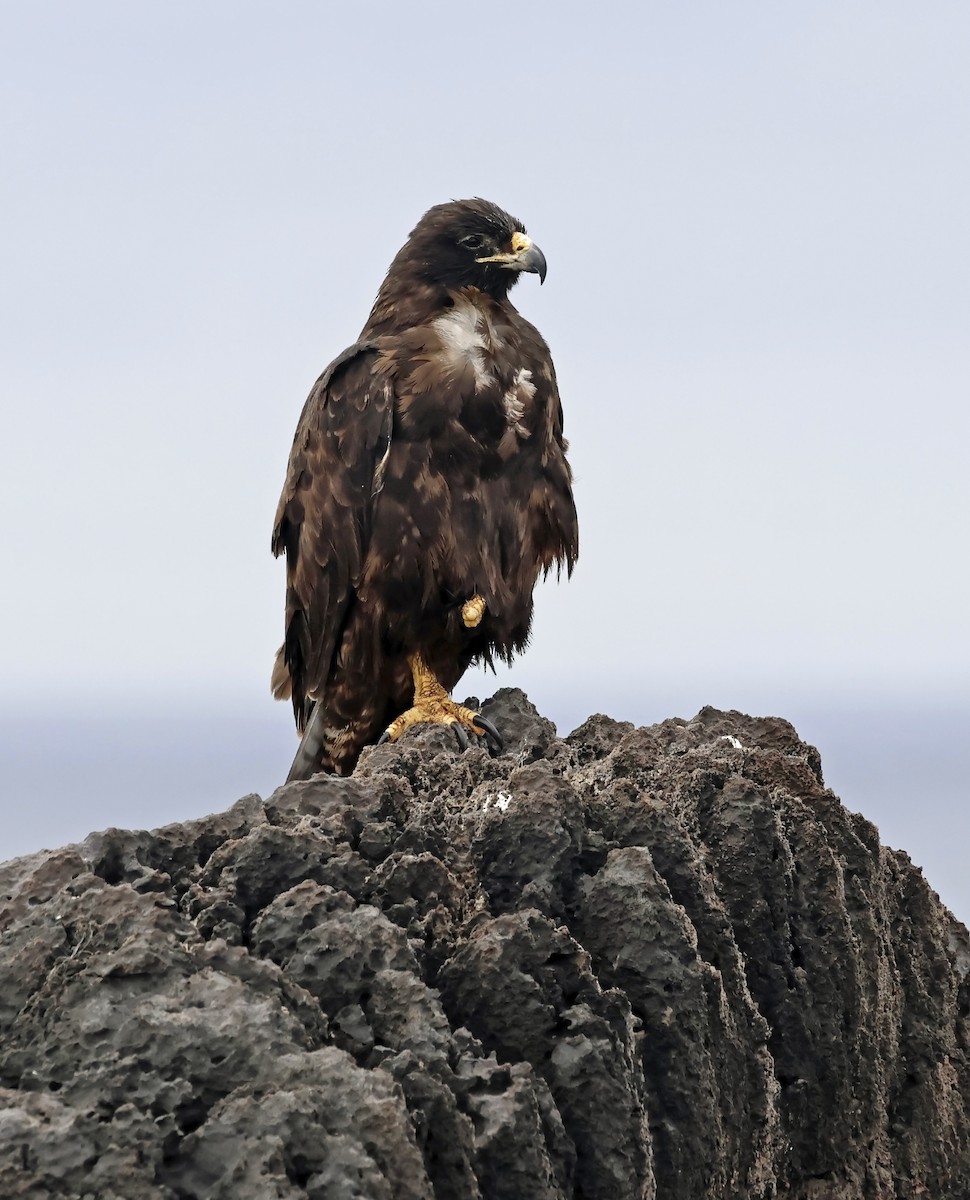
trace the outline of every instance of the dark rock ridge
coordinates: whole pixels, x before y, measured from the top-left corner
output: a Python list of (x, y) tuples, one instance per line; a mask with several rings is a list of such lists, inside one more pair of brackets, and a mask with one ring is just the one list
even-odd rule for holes
[(824, 788), (818, 754), (785, 721), (714, 711), (641, 729), (597, 715), (563, 741), (518, 691), (502, 691), (483, 710), (508, 734), (509, 750), (494, 761), (477, 748), (459, 757), (446, 730), (416, 730), (394, 745), (367, 751), (353, 778), (319, 778), (241, 800), (225, 813), (151, 832), (113, 830), (0, 867), (0, 1197), (237, 1200), (310, 1197), (320, 1200), (489, 1200), (789, 1198), (812, 1200), (970, 1197), (967, 937), (904, 854), (880, 847), (876, 829)]

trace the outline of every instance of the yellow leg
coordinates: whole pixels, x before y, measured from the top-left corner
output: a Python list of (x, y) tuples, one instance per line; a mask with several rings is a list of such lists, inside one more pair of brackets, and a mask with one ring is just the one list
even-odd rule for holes
[(484, 736), (494, 749), (501, 749), (501, 738), (494, 726), (474, 711), (453, 701), (426, 663), (420, 652), (407, 656), (414, 682), (414, 704), (389, 725), (379, 742), (396, 741), (407, 728), (420, 723), (435, 723), (453, 726), (462, 749), (468, 745), (466, 729), (478, 736)]

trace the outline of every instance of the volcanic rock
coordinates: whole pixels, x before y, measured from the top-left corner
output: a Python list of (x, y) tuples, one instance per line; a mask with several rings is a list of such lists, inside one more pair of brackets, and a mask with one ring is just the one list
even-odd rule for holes
[(645, 729), (597, 715), (563, 740), (518, 690), (502, 690), (482, 709), (506, 734), (507, 751), (494, 759), (479, 747), (460, 755), (448, 730), (416, 728), (395, 744), (367, 750), (352, 778), (319, 777), (241, 800), (227, 812), (150, 832), (113, 830), (0, 866), (0, 1197), (108, 1200), (475, 1200), (768, 1200), (965, 1199), (970, 1193), (969, 938), (903, 853), (881, 847), (876, 829), (825, 788), (819, 756), (785, 721), (710, 710)]

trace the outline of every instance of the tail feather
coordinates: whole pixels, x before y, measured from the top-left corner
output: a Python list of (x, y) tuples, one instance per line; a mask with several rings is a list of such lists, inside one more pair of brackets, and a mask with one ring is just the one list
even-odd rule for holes
[(286, 782), (309, 779), (312, 775), (325, 768), (322, 761), (325, 748), (326, 732), (322, 717), (321, 705), (315, 703), (308, 719), (298, 748), (287, 776)]
[[(303, 720), (298, 720), (298, 728), (302, 729), (301, 740), (287, 777), (287, 782), (309, 779), (312, 775), (325, 768), (323, 764), (325, 733), (318, 705), (308, 700), (301, 714)], [(293, 690), (292, 678), (286, 662), (285, 646), (281, 646), (276, 656), (271, 678), (272, 695), (278, 700), (292, 699)]]
[(353, 770), (363, 746), (369, 741), (374, 740), (382, 727), (381, 718), (383, 709), (366, 725), (358, 721), (327, 723), (322, 704), (308, 697), (300, 699), (294, 695), (294, 683), (285, 658), (285, 647), (281, 647), (276, 656), (271, 679), (272, 694), (279, 700), (289, 699), (293, 702), (298, 731), (301, 735), (301, 740), (285, 782), (309, 779), (319, 772), (348, 774)]
[(292, 694), (292, 679), (285, 660), (285, 647), (281, 646), (277, 653), (271, 677), (271, 687), (273, 696), (278, 700), (290, 699)]

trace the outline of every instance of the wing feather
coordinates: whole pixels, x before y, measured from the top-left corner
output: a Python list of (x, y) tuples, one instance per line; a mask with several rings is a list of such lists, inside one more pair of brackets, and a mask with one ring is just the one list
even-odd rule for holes
[(299, 729), (303, 729), (312, 702), (325, 688), (361, 572), (370, 537), (374, 505), (380, 490), (392, 433), (394, 407), (393, 384), (389, 374), (376, 370), (381, 351), (372, 343), (359, 343), (336, 358), (313, 387), (298, 424), (272, 536), (273, 554), (286, 556), (287, 576), (285, 635), (274, 675), (274, 692), (281, 697), (290, 692)]

